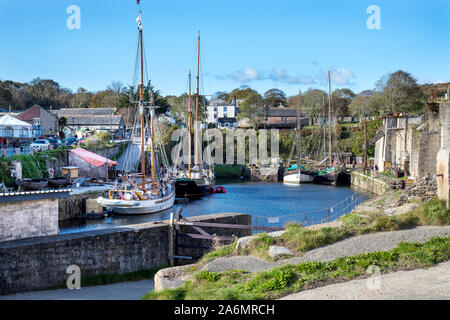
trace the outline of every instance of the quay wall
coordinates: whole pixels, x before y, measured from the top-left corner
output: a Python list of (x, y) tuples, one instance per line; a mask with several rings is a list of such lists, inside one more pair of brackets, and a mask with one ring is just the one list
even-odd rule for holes
[(358, 187), (362, 189), (378, 195), (383, 195), (389, 188), (388, 184), (384, 181), (375, 177), (368, 176), (362, 173), (356, 171), (352, 171), (351, 176), (351, 185)]
[[(118, 274), (150, 269), (169, 264), (169, 226), (167, 222), (138, 224), (103, 230), (97, 230), (71, 234), (64, 234), (11, 241), (0, 243), (0, 295), (37, 290), (41, 290), (56, 286), (64, 285), (70, 275), (66, 271), (68, 266), (75, 265), (80, 267), (82, 277), (104, 274)], [(251, 225), (251, 216), (246, 214), (224, 213), (190, 218), (190, 220), (196, 221)], [(222, 229), (201, 227), (211, 234), (240, 237), (249, 235), (251, 231), (243, 229)], [(210, 240), (194, 239), (199, 248), (190, 250), (190, 254), (199, 256), (212, 248)], [(182, 226), (181, 232), (198, 233), (189, 226)], [(185, 238), (181, 243), (188, 244), (195, 243), (189, 238)]]
[(1, 204), (0, 209), (0, 242), (9, 241), (26, 238), (53, 235), (58, 234), (59, 230), (58, 223), (58, 199), (41, 199), (39, 200), (12, 202), (6, 202)]

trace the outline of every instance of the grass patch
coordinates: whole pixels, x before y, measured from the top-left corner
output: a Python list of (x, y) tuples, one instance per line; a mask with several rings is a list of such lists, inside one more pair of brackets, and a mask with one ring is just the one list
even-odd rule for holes
[(275, 299), (291, 293), (332, 283), (341, 282), (357, 278), (364, 278), (370, 276), (366, 271), (370, 266), (379, 266), (381, 273), (386, 273), (401, 270), (410, 270), (430, 267), (450, 259), (450, 237), (441, 238), (437, 237), (423, 243), (401, 243), (395, 248), (389, 251), (383, 251), (361, 254), (355, 256), (339, 258), (329, 262), (306, 262), (296, 265), (287, 265), (264, 272), (251, 274), (234, 270), (211, 276), (195, 276), (182, 287), (172, 290), (165, 290), (161, 292), (152, 292), (145, 295), (142, 299), (207, 300), (237, 300), (260, 299)]
[(202, 262), (208, 262), (214, 259), (219, 257), (228, 256), (232, 254), (236, 246), (236, 242), (231, 243), (231, 244), (218, 247), (218, 248), (205, 254), (202, 258)]

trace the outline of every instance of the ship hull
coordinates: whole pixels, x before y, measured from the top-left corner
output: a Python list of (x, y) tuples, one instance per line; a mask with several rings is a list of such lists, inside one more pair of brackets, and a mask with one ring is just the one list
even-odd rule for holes
[(215, 181), (213, 180), (206, 182), (203, 180), (184, 179), (176, 180), (175, 186), (176, 194), (176, 198), (197, 198), (205, 196), (211, 194), (215, 187)]
[(162, 198), (136, 201), (129, 201), (129, 205), (127, 205), (127, 201), (118, 201), (116, 206), (111, 200), (106, 199), (102, 202), (102, 198), (98, 199), (98, 203), (117, 214), (124, 215), (141, 215), (150, 214), (166, 210), (173, 207), (175, 199), (175, 191), (173, 191), (167, 196)]

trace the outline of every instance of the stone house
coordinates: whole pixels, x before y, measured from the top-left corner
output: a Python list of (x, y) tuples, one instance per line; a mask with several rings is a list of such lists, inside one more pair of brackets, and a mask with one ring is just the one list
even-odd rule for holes
[(67, 120), (67, 127), (74, 131), (79, 138), (86, 132), (101, 131), (109, 132), (113, 137), (117, 138), (125, 136), (125, 125), (123, 115), (115, 115), (116, 109), (114, 108), (64, 108), (66, 109), (53, 110), (52, 113), (60, 118), (65, 117)]
[(440, 134), (439, 117), (437, 113), (430, 111), (428, 117), (387, 117), (383, 119), (383, 128), (381, 128), (378, 136), (380, 137), (375, 143), (375, 154), (374, 161), (380, 172), (388, 171), (392, 168), (396, 168), (405, 171), (405, 174), (417, 180), (428, 174), (436, 175), (436, 157), (440, 147)]
[(16, 118), (32, 125), (33, 135), (34, 137), (38, 137), (41, 135), (57, 135), (59, 127), (58, 122), (58, 117), (53, 114), (48, 110), (36, 104), (32, 106), (32, 107), (17, 115)]

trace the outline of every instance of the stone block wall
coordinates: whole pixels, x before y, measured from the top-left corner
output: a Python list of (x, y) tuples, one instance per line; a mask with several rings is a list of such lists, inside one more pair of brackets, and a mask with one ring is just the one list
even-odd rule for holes
[(362, 189), (375, 194), (379, 195), (383, 195), (389, 188), (388, 184), (384, 181), (380, 179), (375, 178), (356, 171), (351, 172), (351, 185)]
[(441, 141), (440, 150), (437, 156), (437, 188), (438, 198), (444, 200), (446, 203), (448, 208), (450, 208), (450, 102), (445, 103), (440, 103), (439, 109), (441, 136)]
[(14, 202), (2, 202), (0, 205), (0, 242), (26, 238), (46, 236), (58, 234), (59, 230), (58, 223), (58, 199), (42, 199), (40, 200)]
[[(19, 240), (0, 243), (0, 295), (26, 291), (41, 290), (54, 286), (64, 285), (69, 275), (65, 272), (69, 265), (78, 265), (81, 270), (81, 277), (103, 274), (111, 274), (124, 273), (145, 270), (169, 264), (169, 227), (167, 223), (145, 223), (108, 229)], [(251, 224), (251, 216), (244, 214), (219, 214), (198, 217), (192, 220), (211, 222), (242, 224)], [(245, 236), (249, 234), (249, 230), (241, 229), (214, 229), (205, 227), (203, 229), (211, 234)], [(184, 243), (197, 244), (209, 249), (193, 249), (184, 253), (196, 255), (200, 255), (211, 248), (211, 240), (201, 240), (183, 239)], [(192, 228), (187, 226), (182, 229), (191, 233), (197, 233)]]

